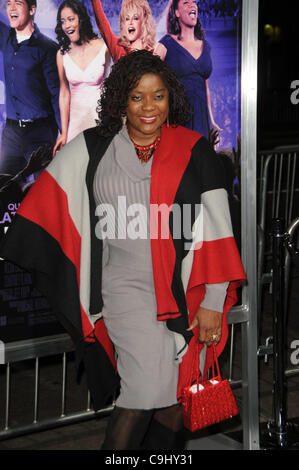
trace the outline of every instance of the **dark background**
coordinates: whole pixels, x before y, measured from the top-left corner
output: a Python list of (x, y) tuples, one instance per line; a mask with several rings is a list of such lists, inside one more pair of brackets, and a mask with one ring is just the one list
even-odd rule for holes
[(299, 145), (299, 105), (292, 104), (290, 98), (292, 93), (291, 84), (294, 80), (299, 80), (299, 41), (298, 37), (299, 9), (299, 0), (276, 1), (266, 0), (260, 0), (259, 15), (259, 43), (258, 86), (258, 150), (271, 149), (276, 146), (285, 145)]

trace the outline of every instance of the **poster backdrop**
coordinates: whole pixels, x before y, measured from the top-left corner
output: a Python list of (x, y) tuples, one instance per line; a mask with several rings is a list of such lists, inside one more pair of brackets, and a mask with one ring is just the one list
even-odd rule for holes
[[(232, 149), (237, 147), (237, 137), (240, 133), (240, 90), (241, 38), (241, 20), (242, 4), (241, 0), (200, 0), (197, 3), (199, 16), (206, 40), (210, 47), (210, 54), (212, 69), (208, 82), (212, 115), (215, 123), (219, 126), (219, 142), (215, 150), (222, 151), (231, 156)], [(1, 261), (0, 266), (0, 340), (7, 341), (17, 340), (57, 333), (63, 331), (51, 311), (46, 301), (35, 289), (30, 275), (10, 263)], [(57, 10), (62, 1), (58, 0), (37, 0), (37, 12), (35, 16), (35, 22), (43, 34), (56, 41), (55, 31)], [(10, 223), (23, 196), (17, 189), (14, 194), (13, 190), (5, 197), (0, 195), (1, 200), (0, 225), (2, 234)], [(167, 33), (166, 22), (169, 0), (148, 0), (156, 26), (156, 43)], [(114, 33), (119, 36), (119, 15), (121, 7), (121, 0), (102, 0), (102, 6)], [(0, 50), (0, 141), (6, 118), (5, 85), (3, 66), (3, 56)], [(94, 30), (100, 36), (96, 23), (92, 6), (91, 0), (82, 0), (91, 19)], [(0, 0), (0, 21), (9, 25), (6, 12), (6, 1)], [(190, 68), (190, 63), (195, 60), (189, 53), (185, 51), (186, 71)], [(197, 83), (193, 80), (189, 94), (197, 91)], [(0, 175), (0, 186), (4, 183)]]

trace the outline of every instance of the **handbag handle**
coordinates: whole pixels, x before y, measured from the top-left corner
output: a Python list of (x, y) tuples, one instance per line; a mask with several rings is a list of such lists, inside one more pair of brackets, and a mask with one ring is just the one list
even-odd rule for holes
[[(212, 345), (213, 354), (213, 358), (212, 367), (213, 377), (208, 380), (213, 380), (217, 379), (222, 380), (220, 372), (219, 364), (217, 355), (215, 345)], [(200, 369), (199, 371), (199, 342), (197, 341), (196, 343), (195, 352), (193, 360), (192, 369), (193, 370), (195, 364), (197, 374), (196, 377), (197, 390), (198, 390), (200, 381), (199, 377), (201, 377), (201, 381), (202, 383), (203, 379)], [(217, 375), (215, 375), (215, 374), (215, 365), (216, 363)]]
[[(216, 348), (214, 344), (212, 345), (213, 351), (213, 362), (212, 364), (213, 378), (209, 380), (220, 378), (219, 379), (221, 380), (221, 376), (220, 371), (218, 359), (216, 352)], [(217, 374), (215, 377), (215, 365), (216, 363)]]

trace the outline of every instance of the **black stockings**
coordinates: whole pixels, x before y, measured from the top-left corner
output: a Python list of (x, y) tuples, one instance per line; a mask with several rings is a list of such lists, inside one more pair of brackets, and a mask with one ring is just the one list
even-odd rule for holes
[(176, 405), (169, 407), (155, 410), (153, 416), (149, 429), (145, 438), (143, 448), (149, 450), (180, 450), (184, 449), (185, 445), (184, 429), (182, 417), (182, 410), (180, 405)]
[(110, 417), (107, 428), (105, 439), (101, 449), (104, 450), (119, 450), (158, 449), (162, 450), (171, 449), (184, 449), (183, 445), (182, 432), (183, 428), (181, 407), (178, 404), (173, 406), (156, 410), (146, 410), (128, 409), (115, 407)]
[(109, 419), (104, 442), (101, 449), (104, 450), (137, 450), (141, 448), (141, 443), (150, 423), (152, 416), (152, 410), (124, 409), (126, 408), (115, 407)]

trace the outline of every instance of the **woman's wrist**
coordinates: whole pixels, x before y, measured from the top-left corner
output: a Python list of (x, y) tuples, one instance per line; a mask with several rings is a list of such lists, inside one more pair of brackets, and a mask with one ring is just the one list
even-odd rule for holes
[(59, 139), (64, 140), (66, 140), (67, 136), (67, 133), (62, 131), (60, 135)]

